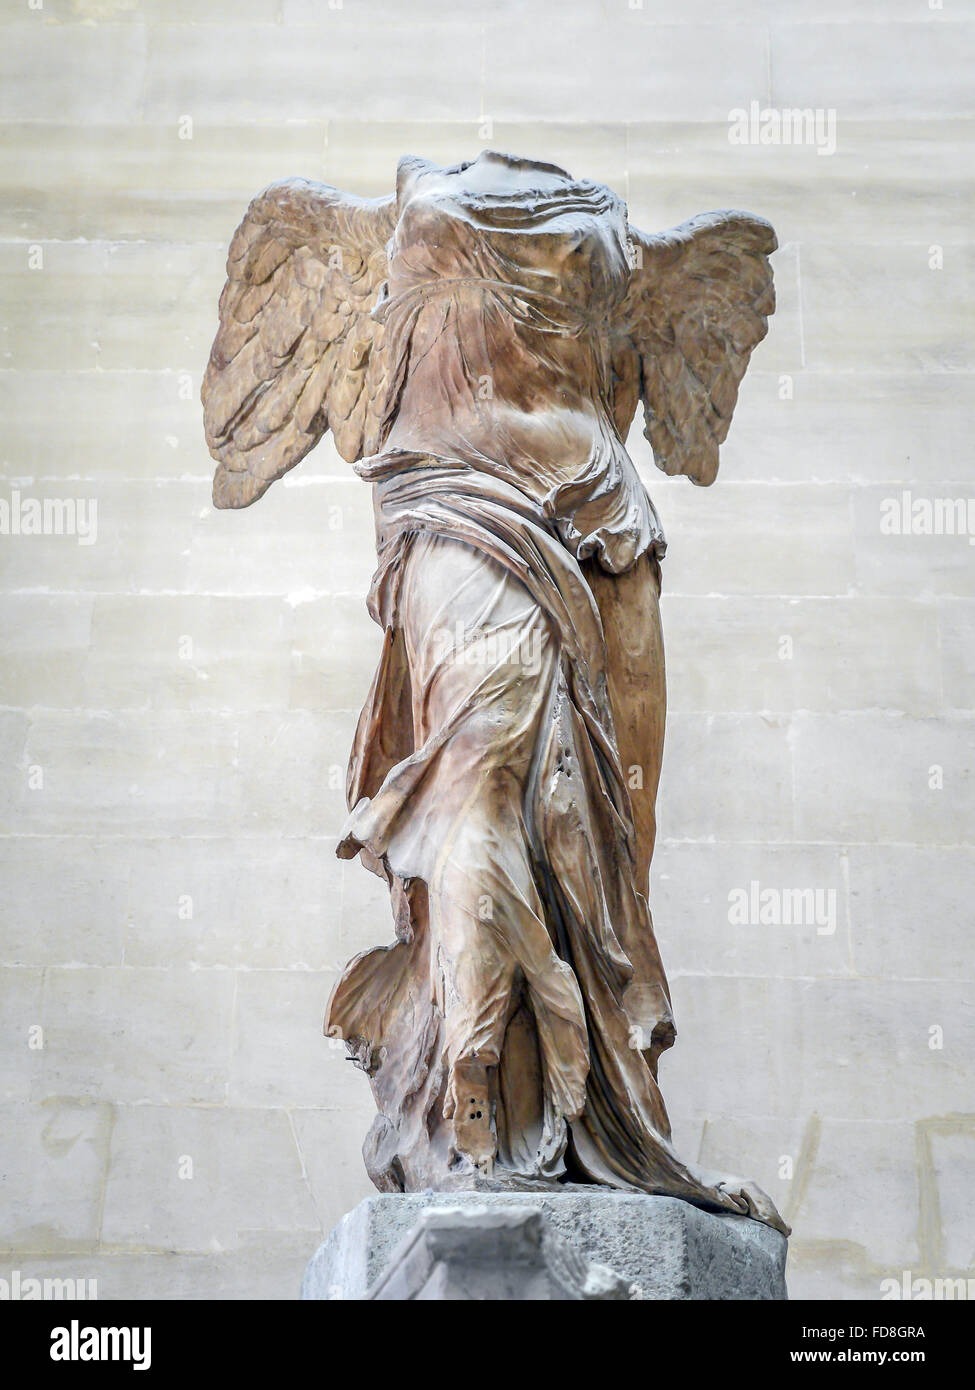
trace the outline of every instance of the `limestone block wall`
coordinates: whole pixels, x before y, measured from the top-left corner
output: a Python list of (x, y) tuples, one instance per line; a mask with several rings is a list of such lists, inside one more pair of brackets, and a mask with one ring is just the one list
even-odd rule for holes
[[(0, 522), (33, 499), (74, 520), (73, 534), (0, 534), (0, 872), (2, 991), (0, 1066), (0, 1270), (97, 1279), (100, 1296), (291, 1297), (319, 1235), (370, 1190), (358, 1151), (374, 1110), (366, 1081), (320, 1033), (324, 999), (346, 958), (389, 937), (389, 909), (377, 880), (334, 857), (347, 749), (378, 645), (363, 602), (373, 563), (370, 495), (327, 442), (250, 511), (214, 513), (198, 396), (229, 239), (250, 197), (271, 179), (298, 173), (365, 194), (388, 192), (403, 152), (454, 162), (490, 146), (551, 160), (616, 187), (640, 227), (659, 230), (705, 209), (741, 206), (775, 222), (779, 311), (746, 380), (717, 485), (706, 491), (656, 473), (638, 428), (630, 442), (671, 538), (664, 576), (671, 707), (652, 898), (681, 1037), (660, 1071), (682, 1151), (766, 1184), (794, 1225), (789, 1281), (795, 1297), (881, 1298), (885, 1279), (968, 1276), (975, 1248), (969, 1191), (975, 1163), (975, 969), (973, 965), (975, 496), (971, 463), (975, 4), (970, 0), (738, 0), (540, 0), (413, 0), (13, 0), (3, 9), (0, 92)], [(732, 143), (730, 112), (818, 111), (820, 143)]]

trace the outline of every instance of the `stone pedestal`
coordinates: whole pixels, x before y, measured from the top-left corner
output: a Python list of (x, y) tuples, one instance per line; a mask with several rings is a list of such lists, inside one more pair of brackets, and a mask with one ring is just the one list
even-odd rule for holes
[(564, 1193), (450, 1193), (378, 1194), (363, 1201), (336, 1226), (308, 1264), (302, 1286), (302, 1299), (596, 1299), (786, 1300), (785, 1270), (788, 1241), (778, 1232), (747, 1217), (709, 1213), (677, 1199), (611, 1192), (577, 1190)]

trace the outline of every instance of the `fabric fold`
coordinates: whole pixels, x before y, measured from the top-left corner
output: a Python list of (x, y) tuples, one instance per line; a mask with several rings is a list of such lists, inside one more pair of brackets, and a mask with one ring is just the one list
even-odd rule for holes
[[(400, 454), (368, 461), (363, 472), (375, 482), (379, 561), (368, 606), (385, 633), (380, 667), (357, 729), (348, 782), (350, 812), (338, 850), (343, 857), (359, 853), (392, 887), (399, 941), (356, 957), (335, 987), (326, 1024), (357, 1046), (380, 1102), (374, 1178), (387, 1187), (424, 1181), (438, 1158), (449, 1168), (450, 1138), (439, 1115), (450, 1067), (476, 1059), (499, 1068), (498, 1150), (522, 1177), (562, 1177), (703, 1197), (705, 1193), (669, 1147), (669, 1120), (654, 1074), (655, 1052), (674, 1039), (669, 999), (645, 895), (638, 886), (634, 822), (614, 729), (600, 611), (586, 575), (535, 505), (504, 481), (447, 460)], [(640, 1035), (626, 1003), (636, 988), (641, 1002)], [(626, 943), (650, 943), (634, 964)], [(534, 1080), (534, 1104), (525, 1106), (526, 1074)], [(521, 1070), (517, 1088), (507, 1084), (515, 1057)], [(503, 1102), (518, 1089), (520, 1106)], [(472, 959), (477, 981), (464, 978)]]

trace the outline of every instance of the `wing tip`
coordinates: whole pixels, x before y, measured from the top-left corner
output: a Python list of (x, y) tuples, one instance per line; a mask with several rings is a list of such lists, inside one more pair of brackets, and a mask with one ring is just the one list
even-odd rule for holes
[(779, 247), (778, 239), (773, 225), (765, 217), (738, 209), (723, 209), (700, 214), (683, 225), (694, 230), (709, 229), (733, 230), (743, 234), (749, 243), (744, 249), (770, 256)]
[(214, 508), (219, 510), (244, 508), (258, 500), (270, 486), (270, 481), (256, 479), (248, 472), (232, 470), (220, 463), (215, 473), (212, 488), (212, 500)]

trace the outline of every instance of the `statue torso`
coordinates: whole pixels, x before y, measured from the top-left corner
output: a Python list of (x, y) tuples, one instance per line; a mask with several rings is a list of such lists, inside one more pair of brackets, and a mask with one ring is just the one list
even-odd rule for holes
[(383, 448), (455, 459), (503, 477), (538, 501), (569, 547), (579, 555), (597, 553), (608, 570), (624, 570), (644, 549), (664, 547), (658, 522), (612, 417), (607, 320), (628, 285), (626, 207), (605, 187), (575, 181), (550, 167), (491, 154), (456, 170), (441, 170), (420, 161), (405, 161), (400, 173), (398, 224), (389, 246), (388, 299), (379, 312), (387, 319), (387, 343), (398, 379)]

